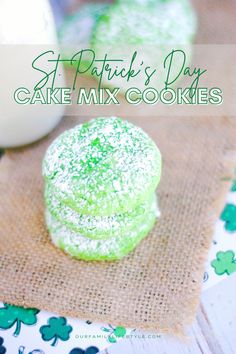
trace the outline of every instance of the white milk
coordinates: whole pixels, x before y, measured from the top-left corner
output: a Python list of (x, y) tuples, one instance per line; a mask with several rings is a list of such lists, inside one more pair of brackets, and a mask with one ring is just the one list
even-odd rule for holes
[[(30, 143), (39, 139), (49, 133), (57, 124), (60, 120), (64, 111), (63, 106), (57, 104), (45, 105), (40, 104), (30, 105), (19, 105), (14, 100), (14, 91), (19, 87), (27, 87), (31, 91), (36, 83), (42, 78), (42, 74), (33, 70), (31, 67), (32, 60), (42, 52), (51, 49), (55, 49), (57, 41), (54, 22), (51, 9), (48, 0), (0, 0), (0, 147), (13, 147)], [(60, 75), (56, 82), (56, 87), (64, 87), (64, 81), (63, 70), (60, 65)], [(51, 68), (51, 64), (44, 64), (44, 68)]]

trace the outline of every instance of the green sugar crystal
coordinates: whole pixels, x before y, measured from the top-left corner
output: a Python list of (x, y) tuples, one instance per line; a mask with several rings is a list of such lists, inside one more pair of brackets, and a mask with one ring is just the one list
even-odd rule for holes
[(46, 153), (43, 163), (43, 174), (45, 181), (51, 185), (57, 199), (83, 215), (106, 216), (123, 213), (133, 209), (151, 196), (159, 183), (161, 172), (161, 155), (156, 145), (144, 131), (130, 123), (119, 118), (112, 117), (110, 118), (97, 118), (68, 130), (61, 135), (51, 144)]

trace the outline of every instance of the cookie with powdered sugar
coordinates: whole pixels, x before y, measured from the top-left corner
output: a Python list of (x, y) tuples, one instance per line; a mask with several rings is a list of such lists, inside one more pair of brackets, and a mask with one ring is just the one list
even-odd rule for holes
[(124, 213), (135, 208), (149, 198), (154, 192), (159, 182), (161, 174), (161, 154), (155, 143), (142, 129), (129, 122), (116, 117), (97, 118), (66, 131), (53, 141), (46, 152), (43, 162), (43, 175), (46, 183), (50, 183), (53, 189), (55, 197), (64, 204), (82, 214), (94, 216), (107, 216)]
[(88, 261), (111, 261), (118, 260), (122, 258), (132, 251), (149, 232), (152, 228), (156, 220), (157, 215), (159, 214), (155, 199), (154, 199), (149, 209), (145, 215), (145, 221), (143, 221), (133, 229), (129, 231), (124, 235), (117, 235), (104, 240), (93, 240), (86, 237), (85, 236), (74, 231), (69, 228), (52, 216), (50, 212), (46, 209), (46, 220), (47, 226), (50, 232), (51, 238), (54, 244), (72, 257)]
[(67, 227), (91, 239), (105, 239), (116, 236), (121, 236), (126, 234), (134, 229), (143, 222), (145, 222), (146, 215), (154, 201), (157, 196), (153, 195), (148, 200), (138, 206), (133, 210), (131, 210), (122, 214), (116, 214), (109, 216), (93, 216), (81, 214), (59, 201), (54, 195), (54, 189), (48, 184), (45, 191), (45, 200), (47, 208), (50, 213), (54, 218)]
[[(108, 9), (105, 14), (100, 17), (93, 32), (92, 42), (92, 47), (98, 58), (103, 58), (106, 53), (108, 58), (122, 59), (121, 62), (108, 63), (111, 67), (111, 72), (123, 72), (123, 75), (115, 75), (111, 78), (108, 73), (104, 73), (102, 80), (103, 86), (119, 87), (121, 93), (125, 93), (128, 88), (136, 88), (143, 90), (148, 86), (160, 90), (164, 89), (167, 73), (167, 69), (169, 64), (167, 59), (164, 69), (164, 62), (169, 53), (174, 49), (180, 49), (184, 51), (186, 55), (186, 67), (191, 59), (192, 47), (192, 43), (196, 32), (197, 22), (195, 12), (189, 0), (158, 0), (154, 1), (140, 0), (120, 0), (118, 3)], [(171, 67), (171, 76), (176, 78), (183, 63), (183, 59), (180, 53), (173, 59)], [(132, 62), (132, 69), (137, 75), (131, 78), (127, 75)], [(147, 78), (146, 73), (157, 70), (151, 78), (150, 82), (146, 82)], [(132, 57), (136, 51), (136, 58), (132, 61)]]
[(157, 45), (177, 44), (182, 45), (190, 43), (194, 38), (196, 31), (197, 22), (195, 13), (189, 0), (158, 0), (154, 1), (134, 0), (126, 0), (118, 2), (116, 5), (111, 6), (98, 20), (93, 35), (93, 42), (96, 48), (102, 43), (109, 44), (116, 46), (123, 43), (127, 45), (132, 44), (146, 44)]

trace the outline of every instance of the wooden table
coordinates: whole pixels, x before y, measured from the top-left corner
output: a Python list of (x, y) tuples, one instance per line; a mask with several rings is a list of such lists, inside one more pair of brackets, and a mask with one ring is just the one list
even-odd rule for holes
[[(228, 279), (222, 281), (216, 285), (202, 293), (201, 301), (194, 324), (189, 328), (188, 333), (189, 338), (185, 342), (165, 335), (159, 338), (151, 339), (146, 334), (144, 338), (137, 338), (125, 339), (117, 344), (113, 345), (101, 354), (192, 354), (236, 354), (236, 274), (232, 274)], [(142, 332), (135, 333), (141, 337)]]

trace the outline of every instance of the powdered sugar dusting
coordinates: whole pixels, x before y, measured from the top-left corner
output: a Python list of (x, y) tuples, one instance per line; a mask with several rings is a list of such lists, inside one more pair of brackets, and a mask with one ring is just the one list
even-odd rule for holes
[(54, 196), (52, 188), (48, 185), (46, 186), (45, 199), (48, 210), (53, 216), (53, 217), (73, 230), (78, 232), (87, 237), (94, 239), (106, 239), (110, 237), (125, 235), (139, 224), (145, 221), (146, 213), (150, 210), (150, 206), (154, 203), (156, 196), (152, 195), (149, 199), (135, 208), (135, 209), (122, 214), (117, 214), (109, 216), (93, 216), (80, 214), (71, 208), (62, 203)]
[(143, 222), (133, 230), (128, 232), (126, 236), (121, 236), (111, 237), (105, 240), (92, 240), (70, 229), (56, 220), (47, 209), (46, 212), (46, 221), (53, 241), (55, 245), (61, 248), (72, 256), (80, 259), (89, 260), (113, 260), (122, 258), (132, 250), (133, 250), (143, 237), (149, 232), (153, 225), (159, 212), (157, 206), (155, 198), (150, 208), (145, 215), (145, 222)]
[(134, 208), (142, 202), (153, 193), (160, 179), (161, 169), (161, 158), (159, 150), (154, 143), (143, 130), (128, 122), (115, 117), (109, 118), (98, 118), (67, 131), (57, 138), (48, 149), (43, 164), (43, 174), (46, 181), (50, 182), (57, 198), (83, 214), (102, 216), (122, 213)]

